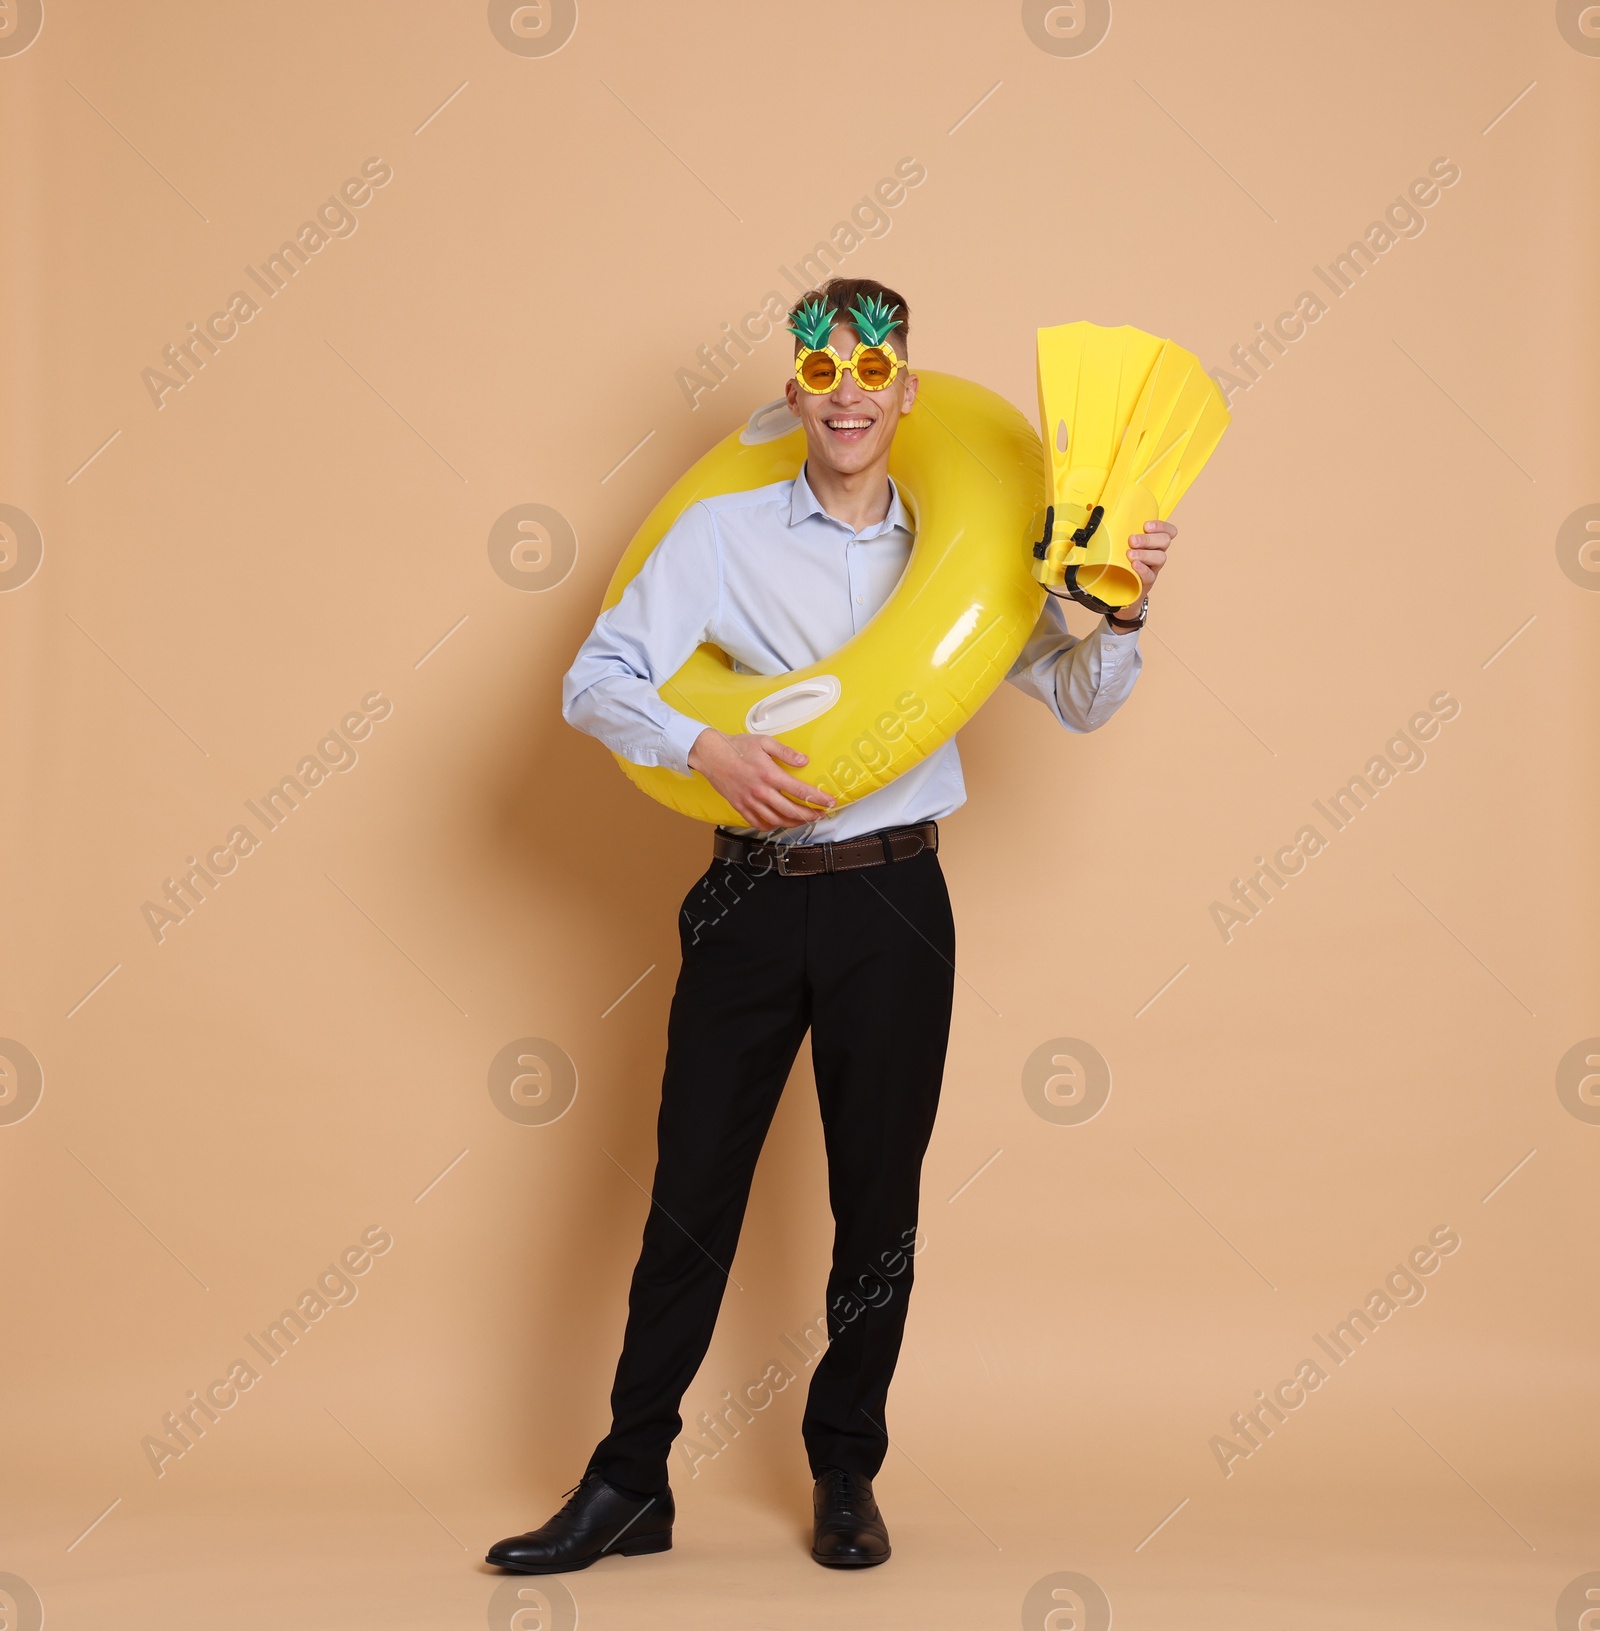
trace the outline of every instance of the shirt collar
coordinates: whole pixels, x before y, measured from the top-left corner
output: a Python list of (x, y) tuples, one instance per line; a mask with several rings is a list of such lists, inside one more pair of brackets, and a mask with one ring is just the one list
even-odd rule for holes
[[(825, 511), (811, 489), (803, 465), (792, 483), (788, 522), (793, 527), (814, 514), (837, 526), (849, 526)], [(875, 539), (897, 528), (910, 534), (914, 531), (897, 485), (890, 477), (891, 499), (889, 509), (883, 521), (854, 534), (855, 538), (862, 540)]]

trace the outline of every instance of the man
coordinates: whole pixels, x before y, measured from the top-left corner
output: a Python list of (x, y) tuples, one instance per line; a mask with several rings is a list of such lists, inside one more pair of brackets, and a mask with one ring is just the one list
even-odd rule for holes
[[(918, 378), (903, 366), (888, 381), (841, 369), (830, 390), (789, 380), (786, 400), (806, 431), (807, 461), (794, 480), (695, 503), (662, 539), (616, 606), (601, 615), (564, 681), (563, 715), (633, 762), (703, 775), (746, 823), (717, 830), (712, 865), (686, 896), (680, 918), (681, 969), (670, 1012), (653, 1189), (611, 1401), (613, 1421), (566, 1506), (540, 1529), (496, 1544), (487, 1561), (528, 1574), (584, 1568), (603, 1556), (667, 1550), (675, 1512), (666, 1469), (681, 1403), (711, 1340), (761, 1144), (800, 1044), (810, 1028), (836, 1230), (827, 1292), (828, 1346), (814, 1371), (801, 1429), (815, 1485), (813, 1558), (829, 1568), (882, 1564), (891, 1547), (871, 1486), (888, 1448), (884, 1405), (900, 1347), (913, 1275), (920, 1173), (939, 1098), (953, 996), (954, 923), (938, 859), (936, 822), (966, 799), (955, 741), (948, 742), (883, 788), (844, 807), (800, 776), (807, 756), (768, 736), (720, 733), (672, 708), (659, 689), (701, 642), (714, 642), (745, 671), (775, 675), (807, 666), (843, 646), (889, 598), (912, 552), (912, 524), (887, 468), (898, 422), (916, 406)], [(1042, 701), (1069, 731), (1097, 729), (1129, 695), (1140, 667), (1137, 630), (1175, 528), (1153, 521), (1129, 548), (1147, 597), (1076, 640), (1052, 598), (1007, 680)], [(874, 311), (895, 314), (892, 347), (903, 360), (910, 317), (901, 295), (870, 279), (835, 279), (795, 307), (802, 328), (808, 299), (856, 319), (831, 327), (832, 350), (848, 359)]]

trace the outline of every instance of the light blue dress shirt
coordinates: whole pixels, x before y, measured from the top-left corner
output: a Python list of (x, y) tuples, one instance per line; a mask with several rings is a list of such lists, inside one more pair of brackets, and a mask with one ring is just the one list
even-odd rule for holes
[[(861, 630), (892, 594), (910, 559), (914, 534), (897, 488), (884, 520), (859, 532), (823, 511), (802, 471), (796, 478), (742, 493), (714, 496), (691, 505), (659, 542), (615, 606), (601, 614), (563, 681), (563, 718), (632, 762), (689, 775), (687, 756), (705, 724), (676, 709), (660, 690), (702, 641), (726, 651), (736, 670), (774, 676), (808, 666), (832, 654)], [(1068, 632), (1058, 599), (1051, 597), (1006, 680), (1044, 703), (1065, 729), (1086, 733), (1107, 721), (1131, 692), (1141, 665), (1137, 633), (1115, 634), (1100, 620), (1083, 640)], [(833, 841), (949, 815), (967, 798), (954, 737), (886, 786), (811, 822), (765, 834), (776, 843)]]

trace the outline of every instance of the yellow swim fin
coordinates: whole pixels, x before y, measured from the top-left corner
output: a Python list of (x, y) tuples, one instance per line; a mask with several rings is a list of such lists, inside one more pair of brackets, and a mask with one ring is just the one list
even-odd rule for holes
[(1034, 546), (1033, 575), (1046, 588), (1064, 584), (1070, 594), (1099, 611), (1130, 605), (1142, 595), (1142, 584), (1127, 558), (1127, 539), (1152, 519), (1166, 519), (1215, 448), (1230, 418), (1220, 392), (1191, 352), (1130, 327), (1110, 329), (1079, 322), (1038, 331), (1039, 392), (1043, 438), (1050, 466), (1046, 537)]
[(1097, 502), (1141, 393), (1163, 344), (1160, 340), (1129, 326), (1107, 329), (1084, 321), (1038, 330), (1037, 349), (1040, 414), (1054, 504)]

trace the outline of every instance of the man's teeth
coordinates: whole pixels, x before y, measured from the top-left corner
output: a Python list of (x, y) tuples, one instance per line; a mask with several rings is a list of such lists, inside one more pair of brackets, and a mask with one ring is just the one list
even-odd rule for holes
[(831, 419), (826, 422), (831, 429), (838, 430), (861, 429), (869, 428), (871, 421), (867, 419)]

